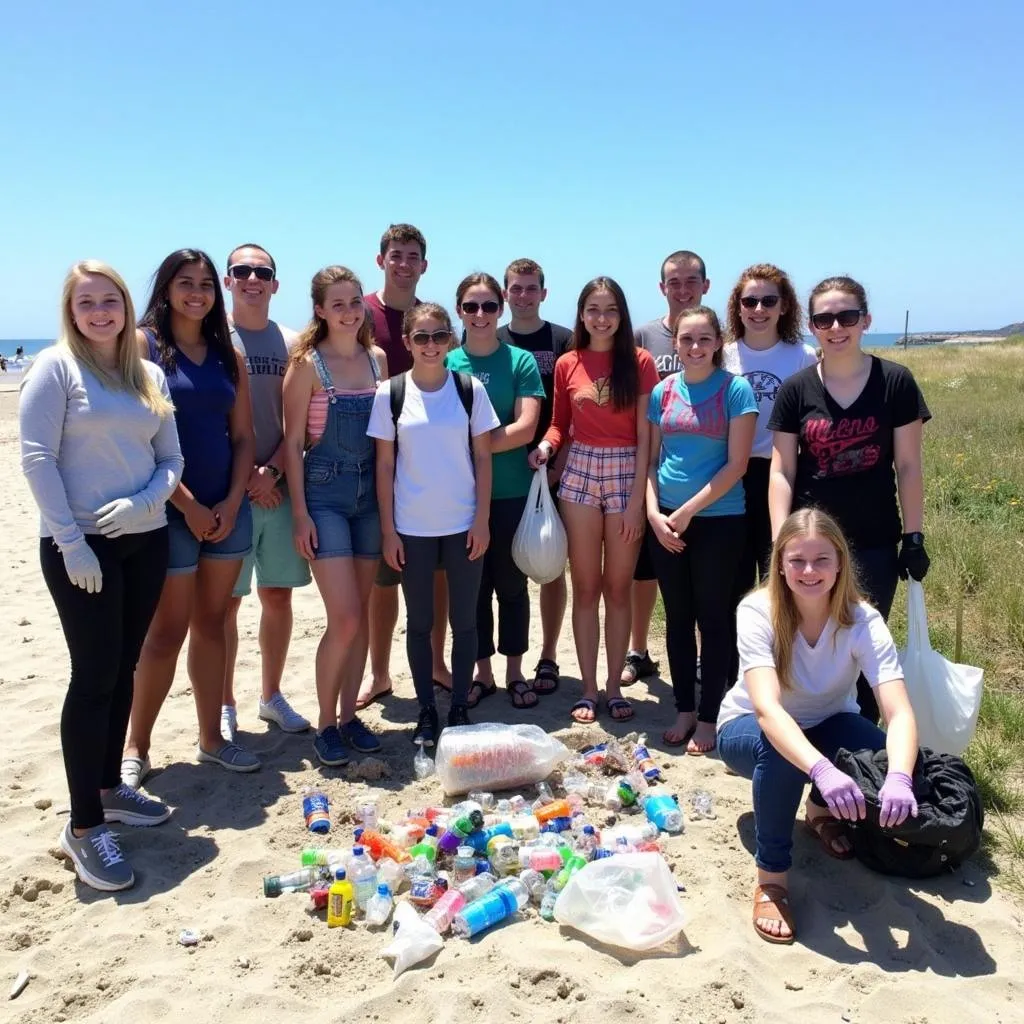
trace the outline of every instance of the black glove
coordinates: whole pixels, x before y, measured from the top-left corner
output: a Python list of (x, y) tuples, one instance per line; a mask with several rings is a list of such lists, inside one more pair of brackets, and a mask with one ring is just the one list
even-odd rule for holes
[(909, 533), (903, 535), (898, 561), (899, 577), (905, 581), (909, 576), (917, 581), (922, 581), (927, 574), (930, 566), (930, 559), (924, 547), (924, 538), (922, 533)]

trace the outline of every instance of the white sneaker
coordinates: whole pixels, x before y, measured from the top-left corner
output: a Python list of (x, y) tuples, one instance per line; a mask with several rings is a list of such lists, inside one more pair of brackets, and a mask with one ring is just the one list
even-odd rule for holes
[(293, 710), (282, 694), (278, 691), (266, 704), (260, 699), (258, 715), (260, 719), (274, 723), (284, 732), (293, 733), (304, 732), (310, 728), (310, 722), (305, 718)]
[(225, 742), (230, 743), (235, 743), (237, 735), (237, 711), (235, 706), (231, 705), (222, 705), (220, 721), (220, 733)]

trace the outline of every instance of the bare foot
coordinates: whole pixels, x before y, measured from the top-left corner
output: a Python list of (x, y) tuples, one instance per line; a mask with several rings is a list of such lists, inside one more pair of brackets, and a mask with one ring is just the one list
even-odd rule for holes
[(392, 682), (389, 676), (379, 680), (372, 677), (363, 680), (356, 700), (356, 709), (361, 710), (378, 698), (392, 692)]
[(432, 671), (432, 680), (446, 690), (450, 691), (452, 686), (452, 675), (449, 669), (441, 663), (440, 667), (435, 666)]
[[(828, 809), (817, 805), (809, 799), (805, 801), (805, 816), (808, 823), (812, 824), (822, 818), (832, 821), (836, 820)], [(841, 834), (836, 834), (828, 841), (828, 845), (836, 854), (843, 855), (849, 854), (852, 850), (852, 846), (847, 837)]]
[(694, 755), (702, 755), (715, 749), (717, 738), (716, 724), (698, 721), (693, 735), (687, 745), (687, 754)]
[(597, 715), (598, 696), (596, 694), (594, 697), (584, 696), (577, 701), (570, 710), (570, 715), (575, 722), (582, 724), (589, 724), (595, 722)]
[(696, 714), (692, 712), (678, 712), (675, 724), (663, 733), (663, 741), (670, 746), (680, 746), (687, 742), (697, 726)]

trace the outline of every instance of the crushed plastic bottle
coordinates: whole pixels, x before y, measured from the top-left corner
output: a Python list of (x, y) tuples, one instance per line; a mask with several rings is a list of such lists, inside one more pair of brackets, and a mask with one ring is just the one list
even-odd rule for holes
[(356, 817), (360, 824), (363, 828), (373, 830), (378, 828), (378, 811), (376, 799), (368, 799), (358, 806), (356, 813)]
[(424, 741), (420, 738), (417, 742), (417, 750), (413, 764), (415, 777), (419, 780), (423, 780), (434, 774), (435, 770), (435, 764), (432, 758), (427, 755), (424, 748)]
[(478, 804), (483, 812), (488, 812), (495, 809), (495, 798), (493, 793), (486, 791), (475, 791), (468, 794), (468, 799)]
[(378, 883), (386, 884), (392, 893), (397, 893), (405, 880), (406, 876), (401, 865), (389, 857), (385, 857), (378, 860), (376, 864)]
[(539, 903), (543, 895), (547, 884), (547, 880), (541, 873), (530, 868), (527, 868), (519, 873), (519, 879), (527, 889), (533, 901)]
[(481, 873), (463, 882), (456, 887), (465, 897), (467, 903), (475, 901), (498, 884), (498, 880), (492, 873)]
[(697, 790), (690, 794), (689, 801), (689, 805), (691, 809), (691, 814), (694, 819), (715, 819), (716, 815), (714, 805), (714, 800), (712, 794), (705, 790)]
[(555, 907), (559, 894), (558, 890), (549, 883), (545, 889), (540, 902), (539, 914), (542, 919), (549, 922), (554, 921), (554, 913)]
[(387, 884), (379, 883), (375, 894), (368, 900), (365, 913), (366, 921), (369, 925), (378, 926), (386, 924), (390, 916), (393, 904), (391, 892)]
[(473, 877), (476, 872), (475, 851), (472, 846), (458, 846), (452, 864), (451, 875), (453, 883), (457, 886)]

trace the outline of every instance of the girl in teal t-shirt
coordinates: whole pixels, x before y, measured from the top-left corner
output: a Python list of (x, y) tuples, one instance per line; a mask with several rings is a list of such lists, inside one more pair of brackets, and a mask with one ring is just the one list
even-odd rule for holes
[(522, 658), (528, 647), (530, 605), (526, 578), (511, 557), (512, 542), (524, 510), (533, 475), (527, 463), (527, 450), (536, 430), (545, 390), (534, 354), (499, 341), (496, 332), (504, 308), (501, 287), (490, 274), (473, 273), (460, 282), (456, 294), (457, 310), (465, 329), (465, 343), (448, 355), (447, 364), (450, 371), (469, 373), (482, 383), (501, 424), (491, 435), (493, 477), (489, 524), (491, 541), (485, 556), (477, 608), (478, 658), (475, 678), (469, 696), (470, 708), (497, 691), (490, 659), (495, 652), (492, 598), (498, 596), (498, 652), (506, 657), (506, 685), (511, 703), (518, 708), (535, 707), (539, 697), (522, 673)]
[[(735, 646), (735, 582), (745, 535), (745, 501), (742, 480), (751, 452), (758, 407), (749, 382), (722, 369), (722, 331), (715, 311), (703, 306), (683, 312), (675, 324), (674, 344), (682, 369), (658, 384), (651, 393), (648, 409), (651, 439), (646, 505), (652, 531), (647, 540), (665, 609), (666, 643), (677, 714), (676, 723), (663, 734), (664, 742), (675, 747), (687, 743), (687, 753), (700, 755), (714, 748), (717, 717)], [(701, 702), (696, 708), (697, 653), (695, 626), (701, 634)]]

